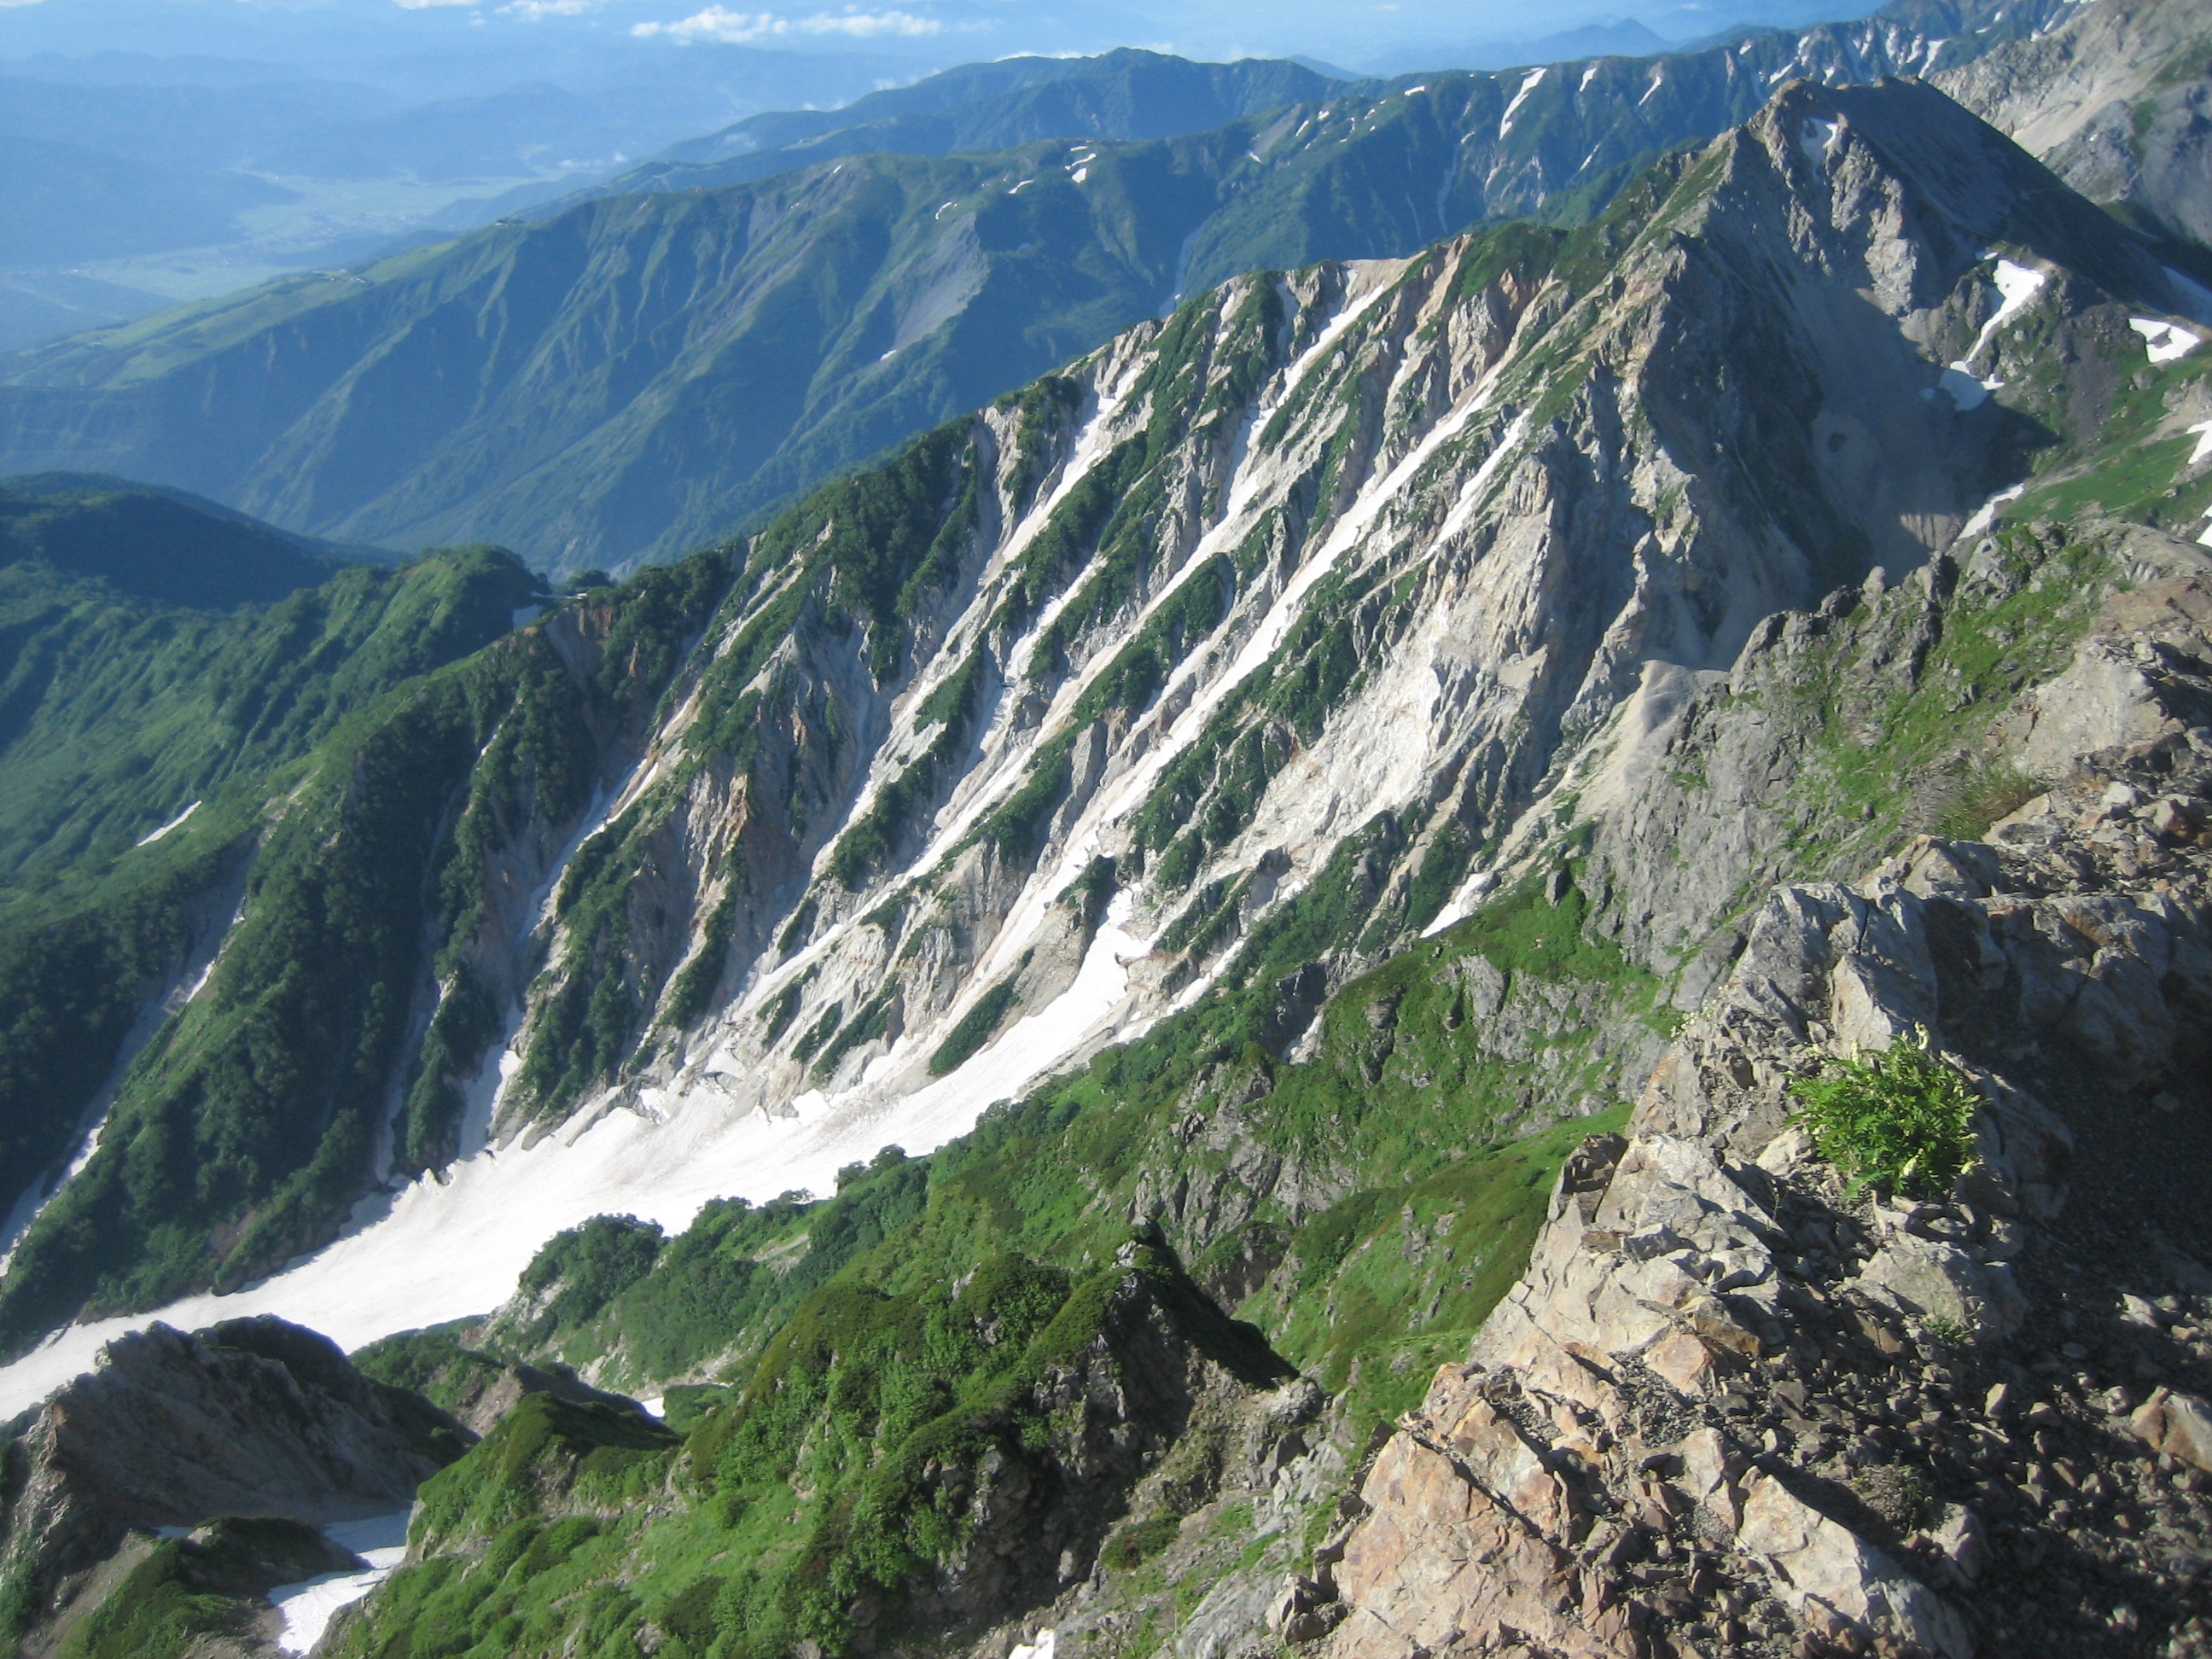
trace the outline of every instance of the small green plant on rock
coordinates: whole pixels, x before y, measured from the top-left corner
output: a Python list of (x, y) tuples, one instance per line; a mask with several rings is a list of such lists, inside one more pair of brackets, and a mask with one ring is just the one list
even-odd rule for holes
[(1968, 1346), (1972, 1339), (1972, 1331), (1959, 1320), (1939, 1315), (1929, 1316), (1921, 1322), (1918, 1334), (1926, 1343), (1941, 1347), (1960, 1348)]
[(1987, 835), (1991, 825), (2027, 803), (2042, 791), (2035, 779), (2011, 761), (1982, 760), (1966, 768), (1949, 783), (1930, 827), (1934, 833), (1950, 840), (1978, 841)]
[(1942, 1197), (1974, 1158), (1973, 1115), (1981, 1101), (1972, 1085), (1932, 1052), (1924, 1027), (1882, 1050), (1829, 1061), (1816, 1078), (1799, 1079), (1791, 1088), (1801, 1106), (1791, 1120), (1806, 1128), (1820, 1155), (1848, 1173), (1854, 1193), (1869, 1183), (1924, 1200)]
[(1101, 1553), (1110, 1569), (1133, 1571), (1176, 1541), (1180, 1531), (1179, 1518), (1170, 1516), (1135, 1522), (1123, 1528), (1107, 1541)]

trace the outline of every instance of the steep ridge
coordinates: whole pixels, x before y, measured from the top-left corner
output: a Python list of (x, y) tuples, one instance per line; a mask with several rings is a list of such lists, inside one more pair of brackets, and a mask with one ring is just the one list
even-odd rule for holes
[(485, 540), (522, 549), (539, 568), (578, 568), (679, 554), (853, 464), (1049, 370), (1186, 295), (1249, 270), (1404, 255), (1484, 220), (1540, 212), (1568, 224), (1584, 221), (1662, 151), (1704, 141), (1749, 117), (1793, 75), (1848, 83), (1948, 62), (2065, 15), (2063, 0), (1959, 6), (1947, 3), (1653, 60), (1607, 58), (1506, 74), (1445, 74), (1289, 105), (1204, 133), (1136, 143), (1062, 140), (958, 157), (856, 156), (730, 188), (714, 166), (656, 175), (654, 193), (588, 202), (541, 224), (507, 224), (345, 274), (315, 274), (16, 356), (0, 388), (0, 467), (98, 469), (179, 484), (313, 533), (398, 546)]
[[(47, 631), (75, 651), (29, 727), (23, 771), (76, 781), (85, 855), (8, 893), (4, 968), (11, 1018), (0, 1048), (9, 1091), (9, 1167), (26, 1185), (11, 1197), (8, 1291), (16, 1307), (121, 1294), (182, 1273), (179, 1289), (244, 1277), (334, 1230), (379, 1170), (449, 1156), (454, 1126), (441, 1115), (414, 1132), (392, 1121), (410, 1066), (438, 1050), (467, 1004), (428, 1030), (418, 975), (486, 936), (504, 939), (603, 781), (601, 755), (630, 744), (719, 591), (721, 568), (711, 555), (649, 578), (619, 618), (580, 598), (553, 626), (465, 656), (507, 630), (537, 584), (507, 556), (481, 550), (428, 557), (397, 571), (364, 568), (271, 608), (213, 619), (88, 605)], [(155, 823), (175, 803), (145, 790), (165, 781), (207, 793), (133, 842), (113, 830)], [(505, 994), (514, 963), (502, 957), (487, 981)]]
[[(710, 1198), (813, 1188), (876, 1146), (936, 1146), (1045, 1073), (1157, 1026), (1174, 1088), (1334, 1048), (1356, 1070), (1382, 1061), (1315, 1015), (1334, 985), (1468, 910), (1467, 954), (1516, 947), (1563, 973), (1481, 990), (1485, 1006), (1528, 994), (1482, 1063), (1478, 1141), (1600, 1107), (1650, 1060), (1655, 1006), (1729, 915), (1702, 898), (1698, 928), (1654, 930), (1611, 884), (1520, 879), (1595, 799), (1649, 763), (1646, 738), (1735, 659), (1765, 615), (1937, 552), (2028, 465), (2063, 466), (2070, 432), (2101, 429), (2118, 386), (2169, 426), (2185, 422), (2205, 362), (2185, 353), (2149, 365), (2130, 317), (2179, 301), (2162, 267), (2016, 149), (1923, 86), (1826, 91), (1802, 82), (1705, 154), (1663, 167), (1581, 233), (1510, 228), (1410, 260), (1240, 280), (805, 504), (747, 544), (574, 604), (442, 681), (453, 766), (422, 767), (403, 842), (441, 883), (427, 944), (379, 945), (385, 1006), (415, 1008), (422, 1046), (381, 1024), (307, 1177), (149, 1205), (124, 1172), (161, 1152), (156, 1121), (190, 1121), (197, 1068), (141, 1068), (145, 1129), (101, 1147), (21, 1246), (0, 1301), (19, 1345), (77, 1307), (106, 1312), (210, 1284), (231, 1287), (333, 1236), (350, 1200), (382, 1178), (429, 1169), (313, 1260), (228, 1304), (312, 1315), (348, 1343), (497, 1302), (547, 1234), (611, 1207), (680, 1227)], [(1269, 1204), (1294, 1228), (1341, 1196), (1362, 1152), (1345, 1131), (1303, 1197), (1224, 1142), (1218, 1187), (1141, 1194), (1224, 1286), (1244, 1269), (1204, 1255)], [(574, 766), (556, 793), (465, 759), (533, 704)], [(510, 678), (601, 642), (627, 668), (569, 713)], [(1783, 814), (1707, 866), (1722, 895), (1755, 888), (1802, 847)], [(178, 1028), (246, 1042), (256, 982), (225, 970)], [(322, 763), (325, 781), (422, 738), (398, 714)], [(9, 1374), (29, 1392), (100, 1333), (86, 1327)], [(1568, 890), (1598, 954), (1546, 939)], [(2203, 471), (2179, 439), (2166, 474), (2203, 506)], [(2014, 398), (1959, 386), (1994, 348)], [(377, 1097), (398, 1115), (391, 1163), (368, 1156)], [(1110, 1057), (1036, 1109), (1079, 1113)], [(2021, 259), (2044, 276), (2028, 306), (1998, 309)], [(249, 902), (238, 935), (297, 924)], [(1860, 797), (1878, 834), (1909, 802)]]
[(1982, 62), (1947, 70), (1936, 78), (1950, 94), (2045, 158), (2070, 185), (2100, 201), (2126, 204), (2155, 225), (2201, 245), (2212, 243), (2212, 160), (2204, 138), (2208, 100), (2212, 100), (2212, 26), (2196, 8), (2172, 0), (2090, 8), (2044, 37), (2008, 46)]
[[(1919, 838), (1854, 884), (1779, 888), (1760, 907), (1739, 961), (1658, 1064), (1624, 1136), (1593, 1137), (1568, 1164), (1526, 1277), (1375, 1458), (1305, 1596), (1332, 1655), (1496, 1650), (1501, 1632), (1538, 1650), (1644, 1656), (1713, 1642), (1736, 1652), (2199, 1653), (2207, 1633), (2201, 1596), (2175, 1572), (2212, 1545), (2204, 1257), (2212, 1243), (2192, 1191), (2208, 1155), (2197, 1036), (2212, 975), (2203, 900), (2212, 561), (2113, 600), (2069, 671), (2019, 706), (2014, 752), (2066, 780), (1987, 830), (1988, 845)], [(1957, 1182), (1849, 1184), (1797, 1125), (1804, 1082), (1839, 1057), (1902, 1042), (1967, 1086), (1976, 1156)], [(1966, 586), (2004, 587), (2006, 562), (1989, 542), (1963, 573)]]
[(126, 594), (170, 605), (217, 610), (273, 600), (329, 579), (346, 562), (339, 549), (286, 532), (184, 492), (151, 489), (117, 478), (67, 473), (0, 479), (0, 564), (39, 563), (75, 579), (101, 581)]
[[(42, 1647), (82, 1653), (145, 1652), (212, 1636), (246, 1638), (220, 1652), (270, 1651), (246, 1624), (251, 1605), (276, 1586), (365, 1565), (317, 1528), (404, 1514), (419, 1484), (461, 1456), (476, 1437), (423, 1399), (363, 1376), (316, 1333), (266, 1318), (233, 1321), (188, 1336), (159, 1325), (110, 1346), (99, 1370), (62, 1390), (0, 1442), (8, 1481), (0, 1517), (0, 1626), (11, 1642), (38, 1622), (48, 1626)], [(185, 1609), (174, 1606), (179, 1583), (196, 1597)]]

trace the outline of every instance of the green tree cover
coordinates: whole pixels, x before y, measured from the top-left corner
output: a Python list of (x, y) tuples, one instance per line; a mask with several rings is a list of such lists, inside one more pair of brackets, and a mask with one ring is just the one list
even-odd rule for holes
[(264, 1615), (259, 1603), (262, 1592), (278, 1583), (300, 1581), (331, 1570), (331, 1547), (316, 1529), (290, 1521), (225, 1519), (192, 1536), (160, 1539), (88, 1615), (70, 1627), (54, 1650), (57, 1659), (145, 1659), (198, 1650), (198, 1644), (251, 1638)]
[[(1291, 1375), (1256, 1331), (1222, 1315), (1158, 1243), (1136, 1243), (1114, 1261), (1079, 1276), (1001, 1253), (953, 1280), (939, 1273), (905, 1293), (834, 1279), (800, 1301), (739, 1391), (713, 1408), (682, 1443), (643, 1419), (532, 1396), (468, 1456), (424, 1486), (414, 1533), (425, 1562), (402, 1571), (337, 1641), (339, 1653), (489, 1655), (575, 1640), (581, 1653), (616, 1653), (642, 1617), (653, 1618), (689, 1655), (771, 1656), (807, 1638), (837, 1654), (851, 1644), (856, 1606), (879, 1607), (878, 1634), (909, 1628), (908, 1589), (963, 1551), (975, 1526), (969, 1491), (987, 1454), (1020, 1462), (1066, 1444), (1079, 1419), (1048, 1383), (1088, 1352), (1118, 1364), (1115, 1306), (1133, 1293), (1158, 1309), (1182, 1338), (1250, 1387), (1267, 1387)], [(1095, 1549), (1115, 1516), (1093, 1504), (1078, 1541)], [(651, 1581), (605, 1594), (649, 1559)], [(943, 1621), (922, 1608), (913, 1628), (925, 1636)], [(1170, 1438), (1178, 1425), (1166, 1421), (1145, 1429)]]
[(186, 608), (37, 561), (0, 563), (0, 878), (13, 883), (118, 854), (198, 799), (305, 753), (346, 717), (404, 680), (464, 658), (508, 631), (513, 612), (540, 596), (539, 582), (509, 554), (484, 547), (443, 551), (399, 565), (356, 565), (272, 601), (220, 611)]
[[(372, 1178), (368, 1163), (386, 1090), (419, 1066), (402, 1132), (402, 1160), (420, 1166), (450, 1151), (459, 1102), (451, 1072), (478, 1054), (486, 1010), (456, 965), (487, 901), (486, 861), (530, 825), (562, 826), (586, 806), (611, 738), (641, 728), (727, 584), (728, 561), (712, 553), (642, 575), (605, 614), (568, 622), (600, 635), (592, 666), (572, 668), (539, 628), (422, 676), (489, 622), (481, 612), (532, 583), (507, 555), (464, 550), (392, 572), (363, 568), (239, 621), (298, 634), (325, 612), (384, 594), (388, 648), (301, 650), (328, 735), (255, 775), (238, 776), (171, 836), (14, 902), (0, 978), (26, 993), (0, 1036), (0, 1073), (68, 1089), (9, 1124), (39, 1166), (52, 1162), (161, 968), (173, 968), (228, 871), (240, 885), (240, 911), (204, 989), (159, 1028), (122, 1079), (95, 1155), (27, 1234), (0, 1288), (0, 1347), (15, 1348), (76, 1310), (139, 1306), (204, 1285), (234, 1283), (327, 1237)], [(406, 1050), (412, 1012), (441, 979), (450, 989), (420, 1056)]]
[[(319, 586), (222, 614), (168, 607), (30, 561), (0, 570), (0, 1170), (40, 1176), (61, 1158), (147, 1000), (226, 924), (269, 805), (298, 780), (270, 776), (397, 684), (477, 649), (503, 631), (536, 581), (507, 554), (459, 549), (401, 565), (349, 567)], [(133, 849), (131, 842), (204, 798), (189, 822), (154, 844)], [(88, 532), (82, 519), (65, 515), (58, 523), (72, 538)], [(268, 532), (241, 532), (250, 555)]]
[(162, 604), (222, 611), (244, 604), (269, 603), (331, 579), (346, 562), (332, 550), (182, 492), (161, 490), (103, 476), (57, 473), (0, 480), (0, 565), (35, 562), (70, 578), (102, 582), (121, 593)]

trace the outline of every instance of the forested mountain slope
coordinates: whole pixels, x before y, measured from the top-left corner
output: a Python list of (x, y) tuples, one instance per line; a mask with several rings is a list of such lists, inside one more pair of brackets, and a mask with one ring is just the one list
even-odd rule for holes
[[(406, 1565), (330, 1638), (331, 1651), (849, 1656), (920, 1647), (1204, 1656), (1326, 1642), (1340, 1659), (1492, 1649), (2150, 1652), (2194, 1631), (2195, 1590), (2164, 1570), (2212, 1536), (2201, 1495), (2160, 1496), (2149, 1457), (2212, 1463), (2197, 1021), (2211, 982), (2203, 860), (2212, 785), (2212, 325), (2163, 244), (2118, 224), (1923, 82), (1784, 82), (1743, 126), (1661, 161), (1572, 228), (1524, 223), (1450, 238), (1405, 257), (1243, 274), (817, 490), (756, 534), (567, 597), (541, 617), (405, 680), (368, 679), (152, 843), (79, 860), (9, 929), (27, 963), (5, 1054), (25, 1167), (63, 1175), (0, 1273), (8, 1405), (28, 1405), (149, 1310), (185, 1322), (281, 1311), (363, 1348), (362, 1367), (483, 1412), (485, 1441), (420, 1488)], [(1899, 1038), (1972, 1090), (1969, 1180), (1846, 1184), (1850, 1148), (1777, 1139), (1791, 1079)], [(157, 1605), (118, 1579), (52, 1585), (16, 1574), (0, 1615), (40, 1643)], [(504, 559), (467, 552), (301, 592), (527, 580)], [(11, 1492), (48, 1468), (66, 1396), (1, 1455)], [(86, 995), (60, 965), (149, 942)], [(2069, 1530), (2027, 1541), (2063, 1455)], [(649, 1417), (556, 1372), (652, 1396)]]
[[(1993, 493), (2032, 471), (2045, 493), (2098, 490), (2100, 444), (2164, 456), (2203, 369), (2193, 352), (2146, 362), (2143, 332), (2189, 302), (2158, 261), (2008, 143), (1924, 87), (1826, 92), (1802, 84), (1702, 156), (1665, 164), (1581, 232), (1514, 227), (1400, 261), (1239, 279), (793, 510), (757, 538), (572, 601), (517, 635), (343, 721), (289, 770), (131, 858), (206, 871), (247, 855), (246, 902), (214, 974), (123, 1079), (98, 1150), (25, 1237), (0, 1291), (9, 1340), (21, 1344), (76, 1310), (111, 1310), (254, 1277), (332, 1233), (357, 1195), (497, 1139), (514, 1149), (448, 1185), (416, 1188), (357, 1248), (404, 1249), (413, 1229), (477, 1229), (406, 1300), (466, 1312), (544, 1234), (627, 1193), (676, 1217), (735, 1179), (818, 1187), (859, 1139), (936, 1144), (1046, 1068), (1172, 1014), (1189, 1053), (1297, 1052), (1332, 982), (1468, 905), (1606, 777), (1594, 748), (1655, 726), (1736, 656), (1762, 617), (1942, 550)], [(1735, 860), (1647, 872), (1587, 969), (1648, 1007), (1787, 844), (1745, 830)], [(1504, 1047), (1482, 1098), (1501, 1132), (1578, 1101), (1601, 1105), (1649, 1028), (1580, 1010), (1572, 1048)], [(2202, 486), (2130, 470), (2106, 507), (2185, 522)], [(264, 1080), (275, 1056), (327, 1092), (306, 1113)], [(82, 1097), (54, 1096), (45, 1144), (58, 1157)], [(1879, 816), (1831, 827), (1842, 858), (1886, 831)], [(387, 895), (357, 919), (316, 894)], [(209, 1149), (171, 1176), (175, 1133)]]
[(1844, 83), (1954, 60), (2065, 14), (2058, 0), (1968, 7), (1917, 3), (1872, 19), (1656, 59), (1603, 58), (1507, 74), (1446, 74), (1331, 93), (1201, 133), (1146, 142), (1054, 141), (939, 159), (872, 154), (720, 189), (714, 170), (657, 175), (655, 193), (597, 199), (541, 224), (504, 224), (355, 272), (317, 274), (14, 356), (0, 387), (0, 467), (94, 469), (183, 485), (301, 531), (394, 546), (486, 540), (516, 548), (540, 568), (574, 568), (679, 554), (833, 473), (1057, 366), (1187, 295), (1249, 270), (1406, 254), (1466, 227), (1512, 214), (1581, 222), (1662, 150), (1704, 140), (1750, 115), (1793, 75)]
[(1263, 110), (1321, 98), (1341, 83), (1297, 64), (1270, 59), (1209, 64), (1131, 47), (1086, 59), (1018, 58), (963, 66), (907, 87), (873, 93), (837, 110), (780, 112), (752, 116), (718, 132), (670, 147), (650, 163), (608, 181), (601, 193), (734, 184), (836, 157), (878, 152), (921, 155), (1005, 149), (1050, 138), (1149, 139), (1205, 131)]

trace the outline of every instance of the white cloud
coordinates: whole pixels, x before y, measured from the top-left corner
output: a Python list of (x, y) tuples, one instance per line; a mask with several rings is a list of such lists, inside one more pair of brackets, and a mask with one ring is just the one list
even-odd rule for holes
[(396, 3), (407, 9), (420, 9), (441, 6), (474, 5), (477, 0), (396, 0)]
[[(517, 15), (530, 21), (536, 21), (545, 17), (576, 15), (594, 9), (599, 0), (509, 0), (499, 9), (503, 13)], [(443, 0), (447, 3), (459, 3), (463, 0)]]
[(770, 12), (746, 13), (713, 4), (690, 16), (671, 22), (643, 22), (633, 26), (631, 32), (635, 36), (665, 35), (680, 41), (714, 40), (732, 45), (794, 35), (839, 35), (860, 39), (930, 36), (942, 32), (943, 25), (936, 20), (899, 10), (824, 12), (793, 18)]

